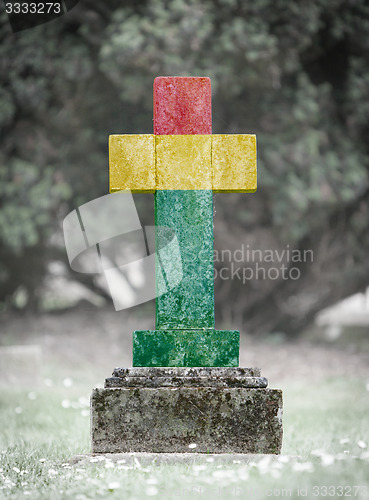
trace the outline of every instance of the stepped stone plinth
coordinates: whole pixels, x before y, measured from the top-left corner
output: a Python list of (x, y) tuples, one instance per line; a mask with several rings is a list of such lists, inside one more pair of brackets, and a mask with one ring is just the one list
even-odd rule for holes
[(267, 379), (260, 376), (260, 370), (253, 368), (188, 368), (161, 368), (116, 368), (112, 377), (106, 379), (104, 388), (94, 390), (91, 398), (92, 416), (92, 451), (96, 453), (141, 452), (187, 453), (191, 450), (198, 453), (280, 453), (282, 442), (282, 391), (267, 389)]

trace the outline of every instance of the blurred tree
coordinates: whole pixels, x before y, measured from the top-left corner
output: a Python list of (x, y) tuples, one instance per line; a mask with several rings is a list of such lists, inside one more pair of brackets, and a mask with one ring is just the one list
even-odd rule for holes
[[(301, 3), (286, 0), (249, 2), (240, 0), (194, 0), (108, 1), (102, 5), (86, 0), (58, 21), (12, 36), (2, 16), (0, 119), (3, 146), (1, 150), (0, 275), (0, 300), (5, 300), (22, 284), (35, 299), (49, 260), (62, 257), (52, 238), (57, 223), (70, 208), (107, 192), (107, 136), (111, 133), (151, 133), (152, 82), (156, 75), (206, 75), (212, 77), (214, 133), (254, 133), (258, 134), (259, 164), (259, 188), (256, 195), (216, 195), (216, 248), (274, 250), (285, 250), (314, 251), (314, 262), (281, 262), (299, 271), (299, 279), (253, 279), (242, 280), (242, 269), (250, 266), (255, 275), (256, 262), (248, 262), (246, 251), (240, 262), (233, 262), (240, 270), (241, 279), (216, 280), (217, 319), (226, 327), (243, 326), (248, 332), (277, 331), (293, 333), (306, 326), (319, 309), (365, 287), (369, 283), (368, 241), (369, 148), (367, 140), (369, 130), (369, 8), (364, 0), (311, 0)], [(231, 263), (226, 259), (216, 261), (218, 272), (224, 266), (231, 277)], [(262, 267), (281, 267), (280, 262), (258, 262)]]

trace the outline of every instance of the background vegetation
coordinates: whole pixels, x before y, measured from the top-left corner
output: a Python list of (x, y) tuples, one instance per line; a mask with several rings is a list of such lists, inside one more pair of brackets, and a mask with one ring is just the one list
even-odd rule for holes
[[(248, 333), (280, 331), (293, 334), (302, 329), (321, 308), (366, 287), (369, 281), (369, 197), (369, 8), (365, 0), (308, 0), (300, 3), (287, 0), (170, 0), (93, 2), (85, 0), (66, 15), (48, 24), (12, 35), (5, 13), (0, 14), (0, 136), (0, 301), (3, 311), (18, 307), (15, 298), (22, 290), (26, 309), (38, 311), (40, 296), (52, 262), (62, 262), (69, 273), (59, 227), (63, 218), (71, 209), (108, 192), (108, 165), (107, 142), (109, 133), (150, 133), (152, 129), (152, 81), (158, 75), (206, 75), (212, 77), (214, 133), (257, 133), (259, 161), (259, 189), (256, 195), (216, 195), (216, 248), (238, 249), (241, 244), (263, 249), (313, 249), (314, 263), (289, 263), (301, 270), (301, 280), (249, 280), (245, 286), (240, 280), (216, 281), (217, 321), (241, 325)], [(153, 206), (152, 195), (139, 198), (143, 223), (151, 221)], [(73, 279), (84, 279), (84, 283), (96, 290), (96, 284), (91, 277), (74, 274)]]

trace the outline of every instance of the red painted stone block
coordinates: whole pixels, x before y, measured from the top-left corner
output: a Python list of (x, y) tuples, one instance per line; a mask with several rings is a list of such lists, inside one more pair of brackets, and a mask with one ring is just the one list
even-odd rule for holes
[(212, 134), (211, 102), (211, 83), (210, 78), (204, 77), (157, 77), (154, 81), (154, 135), (179, 135)]

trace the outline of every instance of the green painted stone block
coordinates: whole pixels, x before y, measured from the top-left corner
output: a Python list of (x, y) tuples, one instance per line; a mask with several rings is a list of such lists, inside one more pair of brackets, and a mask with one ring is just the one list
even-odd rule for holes
[(133, 336), (133, 366), (162, 367), (237, 367), (239, 363), (239, 332), (210, 329), (202, 330), (156, 330), (134, 331)]
[[(165, 239), (166, 231), (160, 231), (160, 227), (168, 227), (174, 229), (179, 243), (181, 257), (183, 278), (179, 285), (165, 294), (157, 297), (156, 302), (156, 330), (162, 330), (214, 328), (214, 272), (213, 249), (213, 195), (211, 190), (158, 190), (155, 194), (155, 215), (156, 225), (159, 229), (156, 235), (156, 249), (162, 249), (168, 243)], [(176, 261), (177, 255), (171, 255), (169, 250), (165, 255), (161, 255), (163, 267), (170, 267), (172, 262)], [(161, 276), (156, 275), (156, 286), (160, 288)]]

